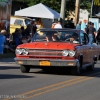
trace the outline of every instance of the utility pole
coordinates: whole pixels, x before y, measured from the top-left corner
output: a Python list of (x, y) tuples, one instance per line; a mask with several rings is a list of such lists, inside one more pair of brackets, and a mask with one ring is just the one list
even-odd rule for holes
[(76, 0), (75, 9), (75, 25), (78, 23), (79, 19), (80, 6), (80, 0)]
[(66, 4), (66, 0), (61, 0), (61, 8), (60, 15), (60, 19), (62, 26), (63, 27), (64, 27), (65, 15)]

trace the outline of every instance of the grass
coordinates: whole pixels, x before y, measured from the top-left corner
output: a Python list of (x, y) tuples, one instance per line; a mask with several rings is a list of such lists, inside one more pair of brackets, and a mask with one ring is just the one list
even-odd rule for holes
[(7, 58), (14, 58), (15, 57), (15, 53), (7, 52), (8, 53), (0, 54), (0, 59)]

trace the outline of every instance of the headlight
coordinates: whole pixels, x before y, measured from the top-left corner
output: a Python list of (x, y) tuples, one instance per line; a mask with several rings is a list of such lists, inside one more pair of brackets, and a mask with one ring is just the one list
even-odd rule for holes
[(16, 54), (20, 54), (18, 55), (22, 54), (22, 49), (16, 49)]
[(22, 49), (22, 54), (24, 55), (28, 55), (28, 53), (29, 53), (27, 49)]
[(71, 57), (75, 56), (75, 52), (76, 51), (70, 50), (68, 52), (70, 57), (71, 55)]
[(67, 50), (63, 50), (62, 53), (63, 56), (68, 56), (68, 51)]

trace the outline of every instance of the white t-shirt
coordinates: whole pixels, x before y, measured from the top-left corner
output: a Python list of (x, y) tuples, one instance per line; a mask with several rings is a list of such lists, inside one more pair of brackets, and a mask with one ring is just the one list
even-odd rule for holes
[(62, 28), (61, 24), (57, 24), (53, 27), (56, 28)]

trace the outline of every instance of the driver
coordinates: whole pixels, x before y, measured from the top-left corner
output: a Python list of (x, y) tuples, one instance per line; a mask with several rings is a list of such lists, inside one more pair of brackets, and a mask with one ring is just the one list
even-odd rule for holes
[(79, 41), (78, 36), (78, 34), (77, 33), (73, 33), (71, 38), (70, 39), (71, 42), (74, 42)]

